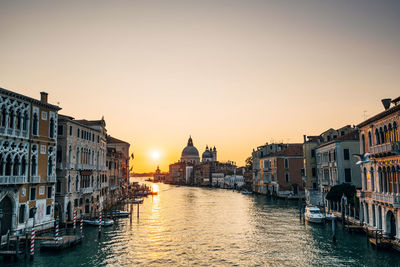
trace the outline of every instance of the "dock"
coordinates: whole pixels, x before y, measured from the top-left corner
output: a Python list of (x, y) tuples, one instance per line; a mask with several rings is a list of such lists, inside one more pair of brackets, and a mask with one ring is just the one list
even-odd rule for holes
[(65, 249), (76, 245), (77, 244), (82, 242), (82, 236), (78, 235), (65, 235), (67, 236), (58, 237), (60, 238), (56, 239), (44, 241), (40, 244), (40, 249), (49, 251), (50, 250), (56, 251)]

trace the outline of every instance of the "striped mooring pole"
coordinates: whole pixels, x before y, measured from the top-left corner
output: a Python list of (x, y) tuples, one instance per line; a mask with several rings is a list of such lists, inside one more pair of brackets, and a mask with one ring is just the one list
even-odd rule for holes
[(101, 232), (102, 218), (102, 213), (100, 210), (99, 217), (99, 221), (98, 219), (99, 223), (99, 227), (98, 236), (100, 237), (101, 236)]
[(32, 227), (31, 235), (31, 239), (30, 254), (30, 260), (33, 260), (34, 255), (35, 239), (35, 229), (36, 228)]
[(80, 231), (82, 237), (83, 235), (83, 219), (81, 215), (80, 222)]
[(58, 218), (57, 216), (56, 221), (55, 236), (56, 241), (58, 244), (59, 234), (59, 216)]
[(76, 221), (77, 211), (78, 210), (74, 209), (73, 218), (73, 229), (74, 235), (76, 232)]

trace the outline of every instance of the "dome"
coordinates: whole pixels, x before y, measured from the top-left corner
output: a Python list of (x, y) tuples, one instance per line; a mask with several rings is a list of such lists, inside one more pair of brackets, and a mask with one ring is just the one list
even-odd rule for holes
[(193, 146), (193, 142), (191, 136), (188, 141), (188, 142), (187, 146), (183, 149), (182, 154), (181, 153), (182, 158), (185, 157), (199, 157), (199, 153), (196, 147)]
[(213, 158), (213, 154), (208, 150), (207, 150), (203, 152), (202, 157), (203, 158)]
[(192, 146), (188, 146), (184, 148), (182, 152), (182, 157), (195, 156), (199, 157), (199, 153), (196, 147)]

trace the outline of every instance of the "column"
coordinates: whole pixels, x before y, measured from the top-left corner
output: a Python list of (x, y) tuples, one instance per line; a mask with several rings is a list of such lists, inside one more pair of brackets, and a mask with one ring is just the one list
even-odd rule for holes
[(397, 183), (397, 195), (399, 195), (400, 188), (399, 183), (400, 182), (399, 179), (399, 172), (398, 171), (394, 173), (397, 175), (395, 175)]
[(360, 207), (359, 216), (360, 224), (363, 224), (364, 220), (364, 215), (363, 202), (360, 202)]

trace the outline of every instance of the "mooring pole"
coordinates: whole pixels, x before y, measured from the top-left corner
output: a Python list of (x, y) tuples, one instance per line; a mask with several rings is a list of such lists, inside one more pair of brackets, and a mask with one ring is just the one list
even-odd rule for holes
[(137, 218), (139, 218), (139, 205), (140, 205), (138, 201), (137, 206)]
[(102, 228), (101, 230), (102, 220), (102, 213), (100, 210), (99, 214), (99, 218), (98, 223), (99, 221), (98, 237), (100, 238), (101, 236), (101, 232)]
[(335, 225), (336, 227), (335, 223), (335, 219), (333, 216), (332, 221), (332, 240), (335, 244), (336, 240), (336, 236)]

